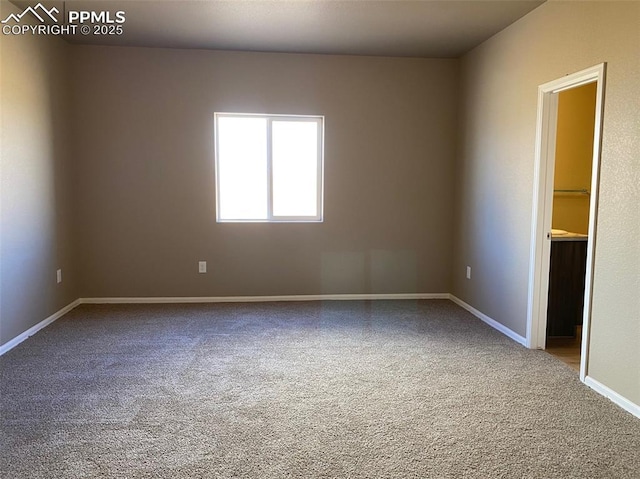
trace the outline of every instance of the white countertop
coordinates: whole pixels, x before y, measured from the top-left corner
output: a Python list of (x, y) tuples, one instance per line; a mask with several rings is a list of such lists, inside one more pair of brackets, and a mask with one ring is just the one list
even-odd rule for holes
[(588, 235), (577, 233), (569, 232), (565, 230), (557, 229), (552, 229), (552, 241), (588, 241)]

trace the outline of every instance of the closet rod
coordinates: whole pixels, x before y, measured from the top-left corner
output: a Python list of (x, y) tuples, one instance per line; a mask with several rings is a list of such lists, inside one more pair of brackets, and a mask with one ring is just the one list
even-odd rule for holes
[(554, 193), (573, 193), (577, 194), (590, 195), (590, 192), (586, 189), (554, 189)]

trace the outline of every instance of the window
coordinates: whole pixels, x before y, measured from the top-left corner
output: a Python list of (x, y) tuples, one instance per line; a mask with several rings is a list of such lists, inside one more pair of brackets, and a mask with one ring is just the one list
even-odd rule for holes
[(322, 222), (323, 158), (323, 116), (299, 116), (215, 113), (215, 122), (217, 222)]

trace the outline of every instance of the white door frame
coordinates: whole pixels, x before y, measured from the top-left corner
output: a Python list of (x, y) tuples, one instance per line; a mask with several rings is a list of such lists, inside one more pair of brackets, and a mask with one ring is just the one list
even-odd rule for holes
[(590, 83), (597, 83), (589, 220), (586, 272), (581, 354), (580, 377), (583, 382), (587, 374), (593, 278), (593, 265), (596, 240), (596, 232), (603, 110), (606, 64), (602, 63), (595, 66), (544, 84), (538, 87), (538, 100), (532, 221), (527, 321), (527, 347), (537, 349), (545, 349), (549, 280), (553, 194), (558, 96), (560, 92)]

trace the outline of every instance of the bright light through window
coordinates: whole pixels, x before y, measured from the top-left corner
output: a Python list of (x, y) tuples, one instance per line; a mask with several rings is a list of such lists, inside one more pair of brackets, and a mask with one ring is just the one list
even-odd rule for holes
[(231, 114), (216, 113), (216, 135), (217, 221), (322, 221), (322, 147), (323, 117)]
[(318, 216), (316, 185), (318, 181), (318, 130), (316, 122), (290, 121), (272, 121), (272, 163), (273, 185), (273, 216)]
[(267, 180), (268, 176), (267, 165), (267, 137), (266, 120), (262, 118), (245, 118), (223, 117), (218, 119), (218, 174), (221, 180), (218, 185), (219, 193), (219, 214), (221, 218), (234, 219), (267, 219)]

